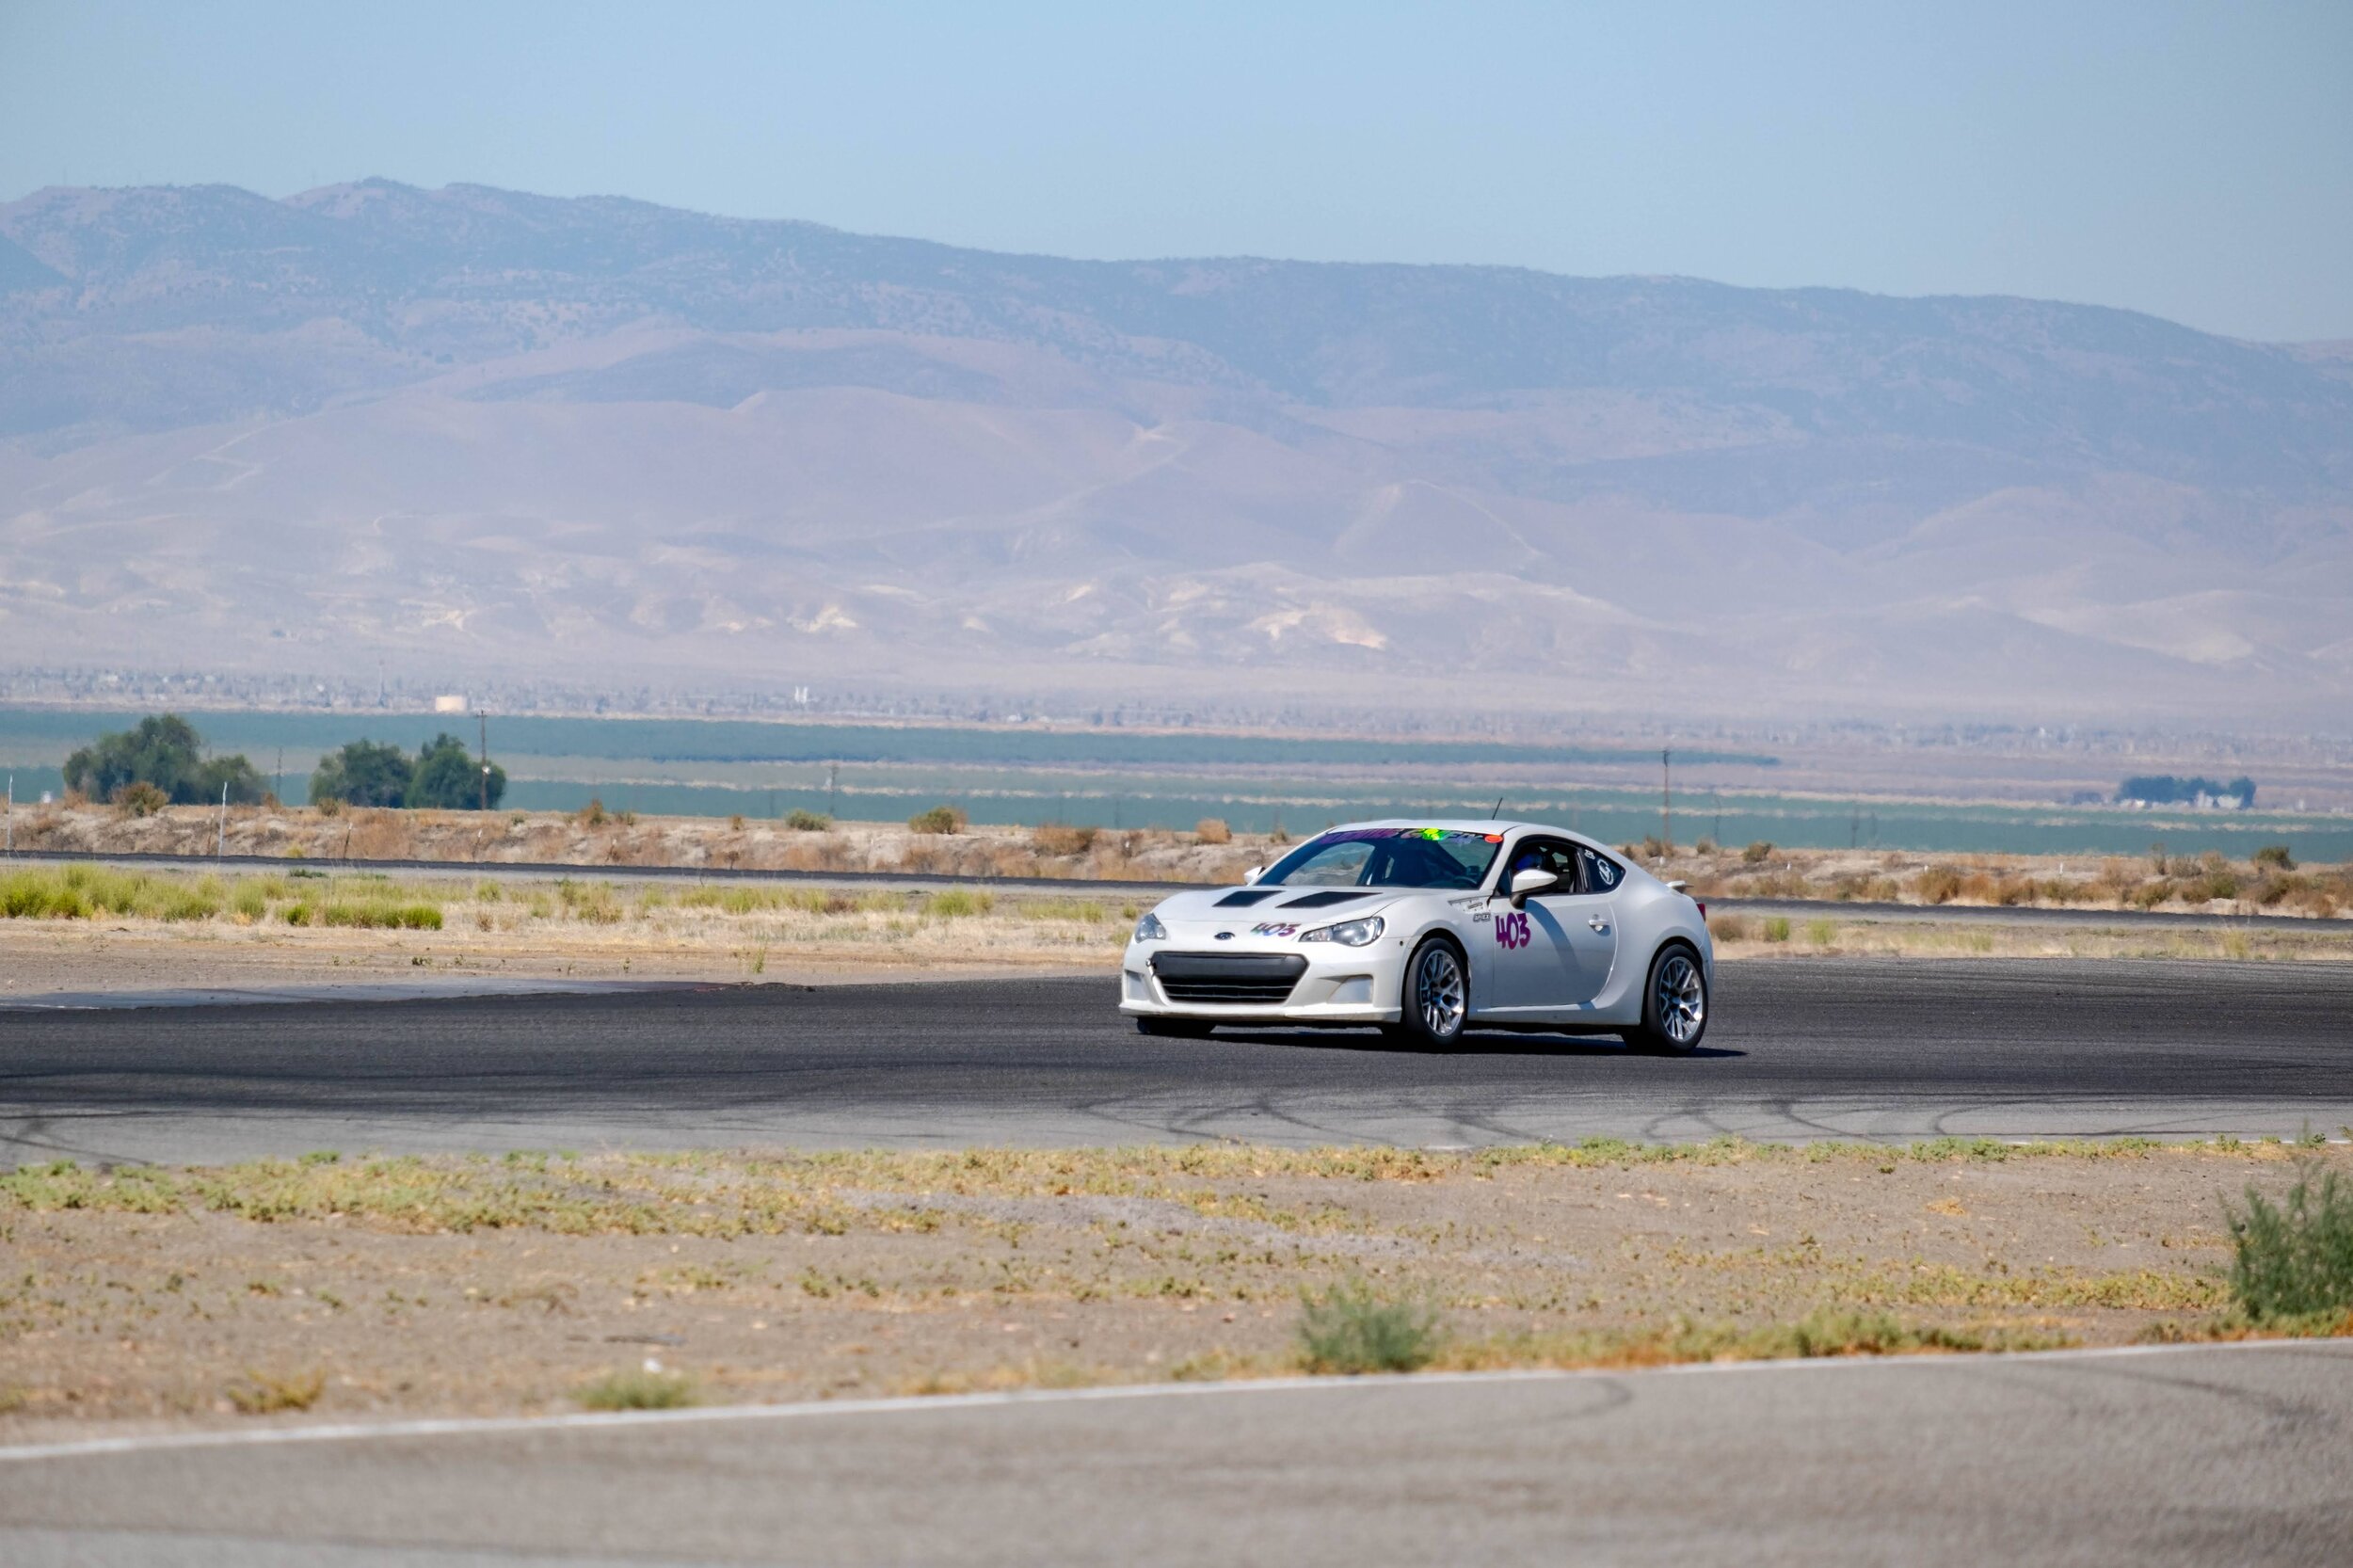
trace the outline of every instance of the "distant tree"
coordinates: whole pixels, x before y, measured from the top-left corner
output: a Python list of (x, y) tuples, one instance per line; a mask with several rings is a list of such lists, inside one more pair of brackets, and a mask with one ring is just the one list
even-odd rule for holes
[(66, 786), (94, 799), (111, 800), (132, 784), (149, 785), (177, 805), (218, 801), (225, 782), (232, 803), (251, 804), (263, 800), (265, 791), (260, 775), (242, 755), (205, 758), (200, 734), (179, 714), (147, 716), (130, 730), (106, 734), (69, 756), (62, 771)]
[(228, 804), (249, 805), (262, 803), (268, 795), (267, 785), (256, 768), (241, 754), (223, 757), (212, 757), (200, 764), (194, 780), (195, 797), (199, 803), (218, 803), (225, 798)]
[(330, 799), (346, 805), (371, 807), (399, 807), (407, 803), (413, 769), (408, 757), (398, 746), (360, 739), (323, 758), (310, 783), (310, 800), (314, 804)]
[(498, 807), (507, 782), (504, 770), (495, 764), (489, 765), (486, 794), (483, 768), (459, 739), (443, 732), (422, 747), (410, 777), (405, 804), (416, 808), (470, 809)]

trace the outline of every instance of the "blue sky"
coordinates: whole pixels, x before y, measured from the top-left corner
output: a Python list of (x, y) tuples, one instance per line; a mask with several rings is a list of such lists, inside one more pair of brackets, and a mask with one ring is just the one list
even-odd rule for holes
[(702, 5), (94, 3), (0, 0), (0, 200), (52, 184), (232, 183), (275, 195), (375, 173), (430, 186), (461, 180), (558, 194), (607, 192), (736, 216), (784, 216), (997, 248), (1096, 257), (1251, 253), (1296, 258), (1512, 264), (1576, 274), (1676, 273), (1755, 285), (1834, 284), (1892, 293), (2008, 293), (2134, 307), (2209, 329), (2257, 338), (2353, 338), (2353, 0), (1924, 5)]

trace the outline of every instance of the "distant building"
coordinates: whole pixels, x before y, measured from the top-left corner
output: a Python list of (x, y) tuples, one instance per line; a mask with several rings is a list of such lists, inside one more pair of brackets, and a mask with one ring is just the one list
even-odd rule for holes
[(463, 713), (469, 711), (468, 698), (463, 694), (436, 696), (433, 704), (433, 712), (437, 713)]

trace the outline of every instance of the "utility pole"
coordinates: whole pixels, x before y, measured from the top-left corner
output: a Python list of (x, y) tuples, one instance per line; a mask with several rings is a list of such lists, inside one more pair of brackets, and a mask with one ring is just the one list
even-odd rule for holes
[(1672, 854), (1673, 847), (1671, 806), (1671, 748), (1662, 748), (1662, 840), (1667, 854)]
[(6, 826), (6, 854), (12, 857), (13, 850), (13, 776), (12, 772), (8, 776)]
[(273, 776), (273, 787), (272, 793), (282, 806), (282, 775), (283, 748), (281, 744), (277, 749), (276, 764)]
[(226, 808), (228, 803), (229, 780), (223, 779), (216, 837), (216, 860), (225, 857), (225, 838)]
[(828, 783), (828, 816), (839, 817), (838, 800), (839, 762), (829, 763)]
[(480, 809), (487, 814), (488, 808), (488, 788), (490, 771), (487, 752), (487, 711), (478, 712), (480, 743)]

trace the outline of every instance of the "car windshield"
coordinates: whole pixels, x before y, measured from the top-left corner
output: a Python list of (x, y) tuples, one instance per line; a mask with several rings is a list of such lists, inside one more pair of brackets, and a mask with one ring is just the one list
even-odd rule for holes
[(1311, 840), (1280, 860), (1259, 878), (1260, 885), (1331, 887), (1371, 887), (1431, 889), (1475, 889), (1481, 886), (1501, 845), (1503, 836), (1434, 828), (1339, 829)]

